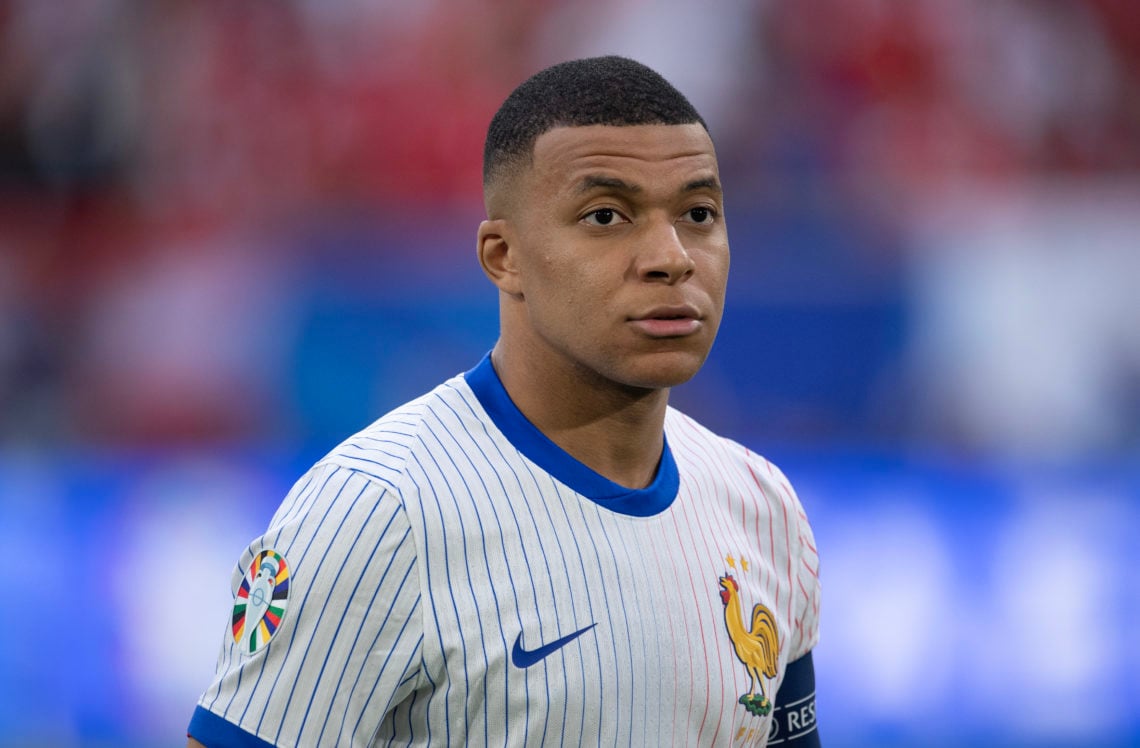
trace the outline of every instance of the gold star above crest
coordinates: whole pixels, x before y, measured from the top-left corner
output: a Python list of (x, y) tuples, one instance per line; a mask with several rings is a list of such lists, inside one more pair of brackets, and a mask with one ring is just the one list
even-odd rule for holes
[(731, 569), (736, 569), (736, 565), (734, 557), (730, 554), (725, 558), (726, 562)]
[(746, 559), (742, 558), (740, 561), (743, 572), (747, 573), (749, 569), (749, 564)]

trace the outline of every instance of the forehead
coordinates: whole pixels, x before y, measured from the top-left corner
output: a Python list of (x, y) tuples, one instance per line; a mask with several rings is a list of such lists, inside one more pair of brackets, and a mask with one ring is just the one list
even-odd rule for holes
[(543, 133), (535, 142), (531, 171), (541, 187), (557, 191), (570, 188), (589, 176), (609, 176), (663, 187), (671, 183), (685, 183), (695, 179), (718, 176), (717, 160), (711, 139), (702, 125), (696, 123), (685, 125), (662, 125), (558, 127)]

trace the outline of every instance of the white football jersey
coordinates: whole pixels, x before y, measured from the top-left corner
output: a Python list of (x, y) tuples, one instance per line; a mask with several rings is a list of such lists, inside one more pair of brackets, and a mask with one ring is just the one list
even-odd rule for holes
[(213, 682), (201, 698), (189, 731), (205, 743), (290, 746), (457, 745), (764, 745), (774, 727), (770, 708), (788, 663), (809, 652), (818, 639), (818, 558), (804, 511), (785, 477), (769, 462), (670, 408), (665, 423), (666, 445), (656, 479), (647, 489), (630, 490), (607, 480), (561, 450), (523, 417), (504, 391), (487, 357), (474, 369), (387, 415), (339, 446), (298, 481), (263, 535), (249, 546), (233, 576), (235, 607)]

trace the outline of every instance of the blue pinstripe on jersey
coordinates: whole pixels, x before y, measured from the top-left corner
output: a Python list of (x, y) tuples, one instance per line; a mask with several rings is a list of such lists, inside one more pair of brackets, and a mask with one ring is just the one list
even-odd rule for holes
[[(481, 538), (486, 535), (479, 513), (474, 516), (479, 528), (478, 533), (473, 535), (466, 529), (458, 496), (472, 497), (471, 488), (460, 473), (459, 480), (462, 485), (462, 490), (447, 480), (446, 485), (451, 501), (455, 508), (455, 517), (458, 523), (467, 587), (471, 597), (471, 602), (474, 606), (478, 596), (474, 586), (472, 570), (470, 564), (472, 555), (468, 549), (468, 537)], [(478, 630), (478, 640), (482, 651), (484, 667), (478, 687), (483, 694), (488, 692), (486, 678), (487, 672), (490, 668), (490, 660), (487, 650), (487, 635), (483, 627), (483, 619), (479, 617), (476, 623)], [(488, 739), (488, 699), (482, 698), (484, 742)], [(470, 726), (471, 716), (468, 710), (470, 704), (468, 700), (465, 704), (465, 734), (470, 734)], [(429, 450), (429, 454), (439, 474), (445, 473), (433, 450)], [(466, 639), (467, 635), (463, 629), (462, 617), (457, 607), (456, 617), (460, 635)], [(479, 543), (483, 550), (484, 562), (489, 572), (490, 566), (486, 556), (486, 543)], [(469, 693), (472, 686), (469, 680), (469, 673), (465, 672), (465, 690)], [(426, 431), (439, 443), (439, 438), (428, 424)], [(451, 466), (455, 467), (454, 461), (446, 451), (441, 450)]]
[[(361, 488), (342, 517), (334, 533), (334, 538), (338, 535), (355, 507), (371, 484), (361, 481)], [(301, 568), (307, 568), (306, 558), (313, 542), (330, 513), (334, 504), (330, 503), (329, 508), (314, 532), (300, 558), (296, 563)], [(331, 541), (324, 548), (312, 574), (314, 578), (320, 578), (322, 568), (333, 546)], [(307, 604), (311, 595), (306, 593), (295, 605), (295, 618), (302, 618), (307, 612)], [(313, 640), (309, 639), (305, 644), (300, 663), (297, 667), (298, 671), (302, 671), (312, 648)], [(295, 679), (289, 689), (289, 694), (285, 701), (284, 711), (288, 712), (296, 691), (298, 683)], [(328, 607), (329, 597), (325, 597), (322, 604), (314, 627), (318, 628)], [(272, 699), (279, 682), (282, 670), (279, 670), (267, 698)], [(330, 586), (330, 591), (334, 589), (339, 578), (339, 569)], [(275, 743), (279, 738), (285, 723), (281, 724), (275, 737)], [(259, 733), (263, 722), (265, 714), (263, 714), (257, 725)], [(344, 488), (347, 488), (353, 476), (346, 479)], [(290, 655), (296, 654), (292, 649)]]
[[(447, 580), (447, 589), (458, 627), (459, 612), (451, 582), (450, 565), (448, 558), (448, 542), (446, 530), (442, 530), (438, 544), (442, 549), (444, 558), (443, 573)], [(425, 546), (425, 555), (424, 564), (428, 587), (432, 588), (433, 567), (430, 561), (431, 548), (427, 545), (430, 535), (427, 523), (427, 513), (423, 512), (423, 534)], [(443, 696), (444, 704), (444, 712), (447, 716), (444, 723), (445, 728), (446, 744), (451, 745), (450, 699), (453, 680), (448, 676)], [(442, 507), (430, 483), (419, 488), (421, 493), (429, 495), (438, 512), (441, 526), (444, 522)], [(465, 638), (461, 638), (463, 657), (463, 692), (466, 693), (469, 686), (467, 666), (467, 647)], [(437, 626), (436, 631), (439, 643), (442, 662), (445, 672), (449, 669), (443, 637), (442, 627)], [(429, 595), (433, 616), (438, 622), (439, 614), (436, 605), (435, 595)], [(411, 459), (421, 473), (424, 469), (414, 454)], [(466, 736), (466, 721), (463, 732)]]
[[(615, 571), (618, 590), (633, 589), (637, 586), (630, 581), (624, 578), (621, 572), (622, 568), (636, 568), (632, 565), (619, 563), (609, 532), (604, 523), (599, 523), (601, 536), (605, 542), (611, 561), (610, 565)], [(647, 661), (644, 645), (646, 637), (636, 637), (630, 626), (629, 614), (621, 616), (625, 629), (625, 642), (631, 643), (640, 641), (642, 649), (642, 661)], [(629, 670), (632, 675), (635, 671), (633, 648), (629, 647), (626, 651), (629, 661)], [(640, 690), (646, 684), (634, 681), (631, 690)], [(623, 612), (634, 608), (629, 606), (622, 605)], [(648, 704), (648, 697), (642, 697), (643, 704)], [(633, 704), (630, 704), (631, 712), (629, 719), (633, 719), (632, 710)], [(643, 719), (647, 719), (647, 714), (643, 709)], [(632, 729), (630, 735), (630, 743), (632, 746)]]
[[(338, 447), (295, 485), (263, 536), (242, 553), (242, 567), (262, 548), (273, 547), (288, 556), (297, 603), (269, 646), (251, 658), (227, 643), (219, 655), (216, 683), (203, 695), (202, 707), (280, 745), (587, 744), (609, 745), (726, 744), (743, 734), (762, 744), (764, 724), (735, 702), (749, 680), (733, 651), (716, 586), (727, 553), (747, 554), (756, 568), (748, 580), (740, 573), (742, 605), (762, 601), (776, 612), (786, 644), (779, 666), (817, 637), (815, 559), (804, 555), (811, 534), (785, 479), (764, 462), (670, 410), (660, 471), (650, 488), (630, 491), (610, 482), (532, 433), (485, 359), (475, 370), (402, 407)], [(528, 669), (511, 666), (508, 646), (520, 635), (535, 648), (588, 626), (590, 631)], [(669, 496), (669, 472), (677, 473), (675, 492)]]
[[(561, 567), (564, 571), (570, 567), (560, 533), (554, 532), (552, 535), (559, 552)], [(567, 700), (563, 698), (562, 732), (559, 745), (564, 745), (567, 734), (565, 726), (568, 719), (569, 705)], [(542, 495), (538, 477), (529, 464), (523, 464), (537, 495)], [(546, 516), (546, 525), (551, 528), (555, 525), (549, 501), (536, 502), (543, 510)], [(584, 651), (582, 642), (577, 642), (575, 646), (579, 654), (578, 661), (580, 681), (584, 682), (586, 678), (584, 662), (580, 654)], [(567, 585), (567, 595), (570, 605), (571, 615), (578, 609), (574, 596), (573, 585)], [(527, 507), (535, 527), (536, 536), (540, 534), (534, 512), (533, 505), (528, 502)], [(567, 693), (570, 687), (566, 670), (562, 668), (563, 694)], [(545, 564), (549, 572), (550, 566), (545, 547), (539, 545)], [(550, 573), (552, 598), (556, 601), (558, 597), (554, 593), (553, 575)], [(581, 735), (584, 729), (585, 710), (577, 734)], [(556, 621), (563, 620), (556, 610)], [(549, 683), (547, 693), (549, 704)]]
[[(498, 466), (510, 464), (497, 444), (492, 441), (496, 454), (496, 459), (491, 459), (480, 444), (479, 449), (480, 453), (498, 479), (501, 489), (505, 496), (507, 489)], [(555, 619), (559, 619), (557, 597), (553, 594), (554, 590), (551, 567), (544, 546), (539, 545), (537, 550), (542, 557), (552, 596)], [(537, 589), (529, 553), (523, 553), (522, 558), (527, 569), (528, 579), (531, 589)], [(528, 512), (534, 533), (538, 535), (538, 526), (533, 511), (533, 507), (529, 502), (522, 505)], [(508, 502), (507, 507), (521, 536), (523, 532), (514, 504)], [(539, 634), (543, 635), (545, 631), (542, 621), (541, 609), (536, 606), (533, 611), (535, 619), (539, 625)], [(520, 476), (517, 472), (511, 470), (511, 475), (520, 493), (524, 492)], [(542, 734), (542, 742), (544, 743), (549, 720), (549, 713), (547, 713)], [(528, 726), (529, 728), (529, 707), (530, 697), (528, 684), (526, 697)], [(550, 692), (548, 682), (545, 687), (546, 703), (550, 703)], [(489, 436), (485, 423), (480, 423), (483, 437)], [(465, 396), (464, 401), (472, 415), (476, 413)], [(518, 622), (520, 632), (525, 628), (520, 614)], [(563, 672), (564, 688), (565, 690), (565, 676)], [(565, 707), (563, 722), (565, 721)], [(525, 682), (529, 684), (529, 678)]]
[[(390, 514), (383, 528), (380, 532), (380, 536), (363, 565), (365, 569), (369, 568), (375, 556), (377, 551), (381, 546), (388, 532), (397, 516), (398, 506), (393, 503), (393, 505), (390, 509)], [(312, 708), (313, 702), (316, 697), (316, 691), (314, 690), (306, 707), (306, 713), (305, 717), (302, 721), (300, 732), (303, 733), (305, 722), (307, 722), (309, 712)], [(357, 578), (349, 595), (350, 599), (355, 597), (357, 592), (365, 578), (365, 574), (361, 574)], [(317, 737), (316, 744), (320, 745), (326, 728), (330, 712), (326, 712), (320, 731)], [(344, 615), (338, 622), (333, 634), (333, 639), (337, 640), (344, 622)], [(317, 678), (319, 682), (327, 666), (331, 649), (326, 655)], [(335, 692), (340, 690), (340, 685), (343, 680), (346, 670), (342, 669), (334, 687)], [(358, 628), (353, 638), (352, 643), (349, 648), (350, 653), (354, 649), (362, 629)], [(378, 499), (369, 515), (369, 520), (374, 515), (376, 511), (380, 506), (380, 500)], [(362, 524), (353, 545), (359, 540), (365, 529), (364, 524)], [(373, 601), (375, 598), (375, 594), (380, 590), (380, 584), (377, 585), (373, 595)], [(407, 538), (409, 531), (405, 533), (404, 537)]]
[[(559, 499), (558, 506), (562, 509), (564, 517), (568, 524), (572, 524), (563, 498), (561, 494), (561, 487), (550, 478), (550, 485), (548, 492)], [(577, 535), (571, 533), (570, 538), (573, 544), (579, 563), (582, 579), (588, 578), (584, 556)], [(591, 621), (596, 621), (592, 597), (587, 589), (586, 600), (588, 616)], [(598, 690), (599, 699), (597, 709), (599, 713), (607, 707), (604, 701), (604, 682)], [(599, 674), (604, 672), (601, 657), (601, 648), (596, 646), (597, 664)], [(583, 709), (579, 734), (585, 734), (585, 711)], [(576, 642), (580, 650), (585, 646), (580, 637)], [(610, 640), (613, 644), (613, 634), (611, 626), (610, 633)], [(583, 680), (586, 678), (583, 670)]]
[[(361, 684), (361, 679), (368, 661), (368, 654), (375, 651), (378, 640), (387, 627), (392, 608), (389, 608), (377, 630), (376, 635), (364, 650), (364, 654), (360, 658), (360, 665), (349, 691), (350, 696), (356, 693)], [(388, 589), (385, 585), (389, 573), (398, 556), (394, 552), (390, 557), (387, 565), (377, 581), (376, 586), (365, 612), (365, 618), (369, 617), (381, 590)], [(394, 598), (399, 596), (416, 566), (410, 562), (401, 579)], [(396, 636), (397, 643), (403, 639), (405, 628), (414, 619), (410, 614)], [(380, 673), (386, 671), (392, 653), (398, 648), (392, 647), (381, 664)], [(345, 722), (348, 715), (347, 709), (339, 725), (338, 734), (343, 735)], [(361, 718), (354, 724), (352, 735), (356, 734), (366, 710), (361, 710)], [(355, 652), (361, 629), (357, 633), (349, 652)], [(410, 527), (405, 532), (400, 544), (410, 541)], [(421, 645), (417, 644), (413, 649), (412, 658), (418, 657)], [(417, 591), (414, 611), (419, 608), (421, 598)], [(395, 689), (390, 700), (395, 699), (399, 689)], [(401, 686), (407, 681), (402, 679)], [(419, 638), (422, 643), (422, 633)]]
[[(422, 634), (419, 638), (420, 643), (413, 647), (400, 672), (407, 672), (418, 657), (421, 650)], [(379, 710), (378, 714), (386, 714), (401, 690), (397, 687), (389, 696), (384, 706)], [(401, 640), (413, 620), (413, 616), (407, 616), (400, 625), (400, 629), (396, 636), (397, 641)], [(367, 705), (372, 700), (369, 699), (365, 708), (360, 710), (360, 714), (354, 727), (352, 734), (354, 739), (358, 732), (365, 715), (369, 713)], [(388, 651), (380, 669), (382, 673), (386, 669), (391, 657), (395, 652), (399, 651), (397, 647), (392, 647)], [(400, 681), (398, 685), (402, 685), (411, 682), (410, 678)], [(372, 732), (374, 733), (380, 728), (379, 720)], [(413, 567), (409, 567), (404, 580), (405, 582)], [(373, 696), (384, 696), (373, 690)]]
[[(367, 525), (374, 515), (379, 505), (379, 501), (372, 503), (372, 508), (358, 528), (355, 536), (350, 544), (350, 548), (355, 547), (364, 533)], [(298, 731), (298, 735), (303, 735), (305, 726), (312, 708), (313, 702), (317, 694), (313, 690), (310, 694)], [(321, 681), (332, 652), (331, 648), (326, 651), (319, 670), (316, 676), (316, 681)], [(333, 579), (332, 590), (336, 588), (344, 571), (348, 558), (338, 569)], [(332, 637), (335, 641), (344, 623), (344, 615), (342, 614), (337, 621)], [(327, 599), (318, 617), (318, 628), (328, 609), (329, 601)], [(349, 597), (351, 598), (359, 587), (363, 577), (359, 576), (353, 585), (353, 590)], [(292, 701), (297, 684), (293, 683), (289, 699), (286, 703), (286, 709)], [(354, 502), (353, 506), (370, 486), (366, 484)], [(327, 551), (317, 568), (316, 574), (320, 574), (320, 569), (327, 557)], [(305, 656), (302, 661), (302, 669), (310, 651), (306, 649)], [(342, 525), (347, 520), (352, 511), (346, 513)]]
[[(443, 432), (451, 437), (451, 443), (455, 449), (449, 449), (441, 443), (445, 453), (451, 456), (457, 454), (464, 456), (473, 475), (479, 480), (482, 496), (490, 497), (491, 493), (480, 469), (481, 465), (477, 465), (473, 458), (449, 429)], [(485, 452), (472, 435), (454, 407), (444, 401), (443, 406), (455, 417), (458, 427), (469, 441), (477, 445), (483, 464), (487, 463)], [(502, 554), (503, 567), (506, 571), (510, 590), (518, 590), (510, 560), (500, 542), (500, 550)], [(495, 522), (499, 538), (504, 537), (503, 526), (494, 503), (489, 501), (489, 511)], [(510, 700), (509, 672), (504, 668), (503, 712)], [(507, 647), (507, 639), (501, 615), (498, 619), (501, 646), (504, 651)], [(487, 555), (487, 546), (484, 542), (483, 551), (488, 577), (493, 579), (494, 575), (491, 568), (491, 562)], [(496, 610), (502, 610), (498, 594), (494, 585), (491, 588)], [(523, 721), (524, 744), (529, 736), (529, 714)], [(516, 623), (521, 631), (522, 621), (517, 603), (513, 605)], [(480, 537), (487, 537), (480, 519)], [(494, 474), (502, 491), (502, 482), (496, 470)], [(529, 690), (524, 679), (524, 692)], [(464, 480), (465, 488), (471, 491)], [(516, 519), (516, 531), (518, 527)]]
[[(496, 478), (501, 494), (505, 496), (508, 492), (500, 467), (510, 464), (499, 447), (490, 437), (486, 423), (479, 418), (468, 396), (453, 387), (452, 388), (466, 408), (466, 415), (479, 426), (479, 435), (473, 434), (467, 426), (463, 426), (465, 434), (470, 437), (485, 465)], [(525, 704), (524, 742), (529, 735), (530, 698), (529, 679), (524, 679)], [(554, 597), (550, 566), (544, 549), (540, 547), (547, 578), (550, 582), (555, 619), (559, 618), (556, 595)], [(522, 559), (526, 569), (528, 582), (531, 589), (535, 589), (536, 582), (529, 555), (524, 553)], [(508, 502), (506, 506), (513, 520), (516, 532), (522, 537), (523, 532), (514, 504)], [(543, 632), (541, 609), (536, 606), (533, 613), (539, 625), (539, 633)], [(547, 711), (543, 724), (543, 730), (540, 743), (545, 744), (549, 715)], [(537, 536), (537, 526), (530, 503), (522, 505), (527, 509)], [(516, 620), (520, 633), (523, 628), (522, 612), (516, 605)], [(517, 472), (510, 471), (516, 485), (523, 494), (522, 483)], [(491, 443), (497, 455), (493, 458), (488, 455), (483, 443)], [(503, 546), (504, 563), (510, 575), (511, 566)], [(546, 703), (550, 703), (550, 692), (548, 684), (545, 688)], [(511, 574), (511, 585), (514, 590), (518, 588)], [(460, 417), (461, 424), (466, 422)], [(499, 529), (503, 535), (501, 523)]]
[[(257, 672), (257, 677), (251, 691), (250, 698), (238, 719), (239, 723), (244, 722), (246, 713), (247, 713), (250, 701), (252, 701), (252, 694), (256, 692), (261, 680), (264, 670), (260, 668)], [(238, 674), (239, 682), (230, 701), (223, 712), (224, 715), (228, 715), (230, 707), (232, 706), (233, 700), (239, 692), (240, 686), (240, 679), (244, 671), (239, 669)], [(314, 504), (327, 487), (332, 478), (332, 472), (327, 477), (320, 491), (313, 493), (312, 503)], [(288, 560), (293, 544), (297, 538), (294, 535), (294, 539), (284, 546), (283, 554)], [(284, 526), (277, 532), (277, 544), (273, 547), (276, 549), (282, 547), (281, 542), (281, 536)], [(274, 644), (272, 640), (265, 646), (266, 657)], [(293, 609), (294, 618), (297, 611), (298, 605), (294, 602)], [(246, 553), (250, 553), (250, 561), (252, 561), (252, 549)], [(342, 484), (336, 495), (343, 489), (344, 484)]]
[[(313, 485), (314, 472), (310, 471), (302, 479), (298, 481), (291, 493), (293, 501), (285, 500), (282, 507), (295, 505), (304, 501), (306, 496), (315, 496), (318, 492), (309, 490)], [(233, 662), (237, 647), (236, 643), (232, 642), (227, 632), (226, 640), (228, 644), (224, 646), (215, 673), (215, 677), (229, 670)], [(232, 586), (235, 593), (246, 570), (256, 554), (251, 546), (243, 555), (235, 572)], [(210, 701), (207, 708), (212, 711), (222, 692), (219, 683), (213, 688), (214, 696)], [(239, 687), (242, 673), (240, 669), (237, 675)], [(228, 704), (224, 711), (228, 711)]]

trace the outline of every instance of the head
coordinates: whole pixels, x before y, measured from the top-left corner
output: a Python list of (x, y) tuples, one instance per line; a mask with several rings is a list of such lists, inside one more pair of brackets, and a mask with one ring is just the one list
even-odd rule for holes
[(483, 176), (484, 192), (489, 202), (498, 186), (521, 166), (532, 162), (536, 138), (557, 127), (661, 125), (699, 125), (707, 130), (705, 122), (686, 98), (658, 73), (636, 61), (616, 56), (567, 61), (542, 70), (518, 86), (503, 103), (490, 124), (484, 147)]
[(606, 57), (565, 62), (540, 72), (514, 90), (491, 121), (484, 152), (484, 195), (488, 218), (479, 226), (479, 261), (500, 292), (501, 332), (499, 347), (545, 373), (584, 375), (625, 387), (660, 390), (687, 380), (701, 367), (713, 342), (722, 312), (729, 257), (717, 158), (704, 121), (684, 96), (653, 70), (626, 58)]

